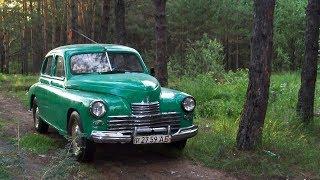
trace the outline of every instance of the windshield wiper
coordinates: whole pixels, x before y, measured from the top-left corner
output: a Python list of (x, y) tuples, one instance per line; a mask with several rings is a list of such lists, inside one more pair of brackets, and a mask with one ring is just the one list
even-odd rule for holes
[(126, 71), (120, 70), (110, 70), (112, 71), (98, 72), (100, 74), (111, 74), (122, 73), (126, 73)]

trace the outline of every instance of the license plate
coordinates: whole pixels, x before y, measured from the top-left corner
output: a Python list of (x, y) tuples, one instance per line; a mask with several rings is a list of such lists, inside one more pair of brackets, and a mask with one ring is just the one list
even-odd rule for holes
[(171, 136), (169, 135), (152, 135), (150, 136), (138, 136), (134, 137), (133, 142), (133, 144), (147, 144), (164, 143), (170, 143), (171, 141)]

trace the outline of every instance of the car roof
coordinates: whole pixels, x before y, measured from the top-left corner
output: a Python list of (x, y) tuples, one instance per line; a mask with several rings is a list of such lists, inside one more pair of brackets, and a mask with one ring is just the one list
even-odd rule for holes
[(62, 52), (60, 53), (70, 52), (68, 53), (83, 51), (95, 51), (99, 50), (103, 51), (105, 50), (110, 51), (114, 51), (121, 52), (121, 51), (125, 52), (129, 52), (138, 53), (135, 49), (125, 46), (121, 45), (111, 44), (73, 44), (71, 45), (61, 46), (54, 49), (49, 52), (48, 54), (55, 52)]

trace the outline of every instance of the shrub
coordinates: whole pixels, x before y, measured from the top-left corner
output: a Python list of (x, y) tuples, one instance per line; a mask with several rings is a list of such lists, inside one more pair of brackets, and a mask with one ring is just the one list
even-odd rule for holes
[(224, 56), (223, 51), (223, 45), (219, 41), (215, 39), (211, 39), (205, 34), (202, 39), (188, 45), (185, 61), (182, 62), (177, 55), (171, 56), (169, 63), (169, 70), (170, 74), (179, 75), (194, 76), (200, 74), (204, 74), (210, 72), (219, 75), (221, 75), (223, 71), (223, 60)]

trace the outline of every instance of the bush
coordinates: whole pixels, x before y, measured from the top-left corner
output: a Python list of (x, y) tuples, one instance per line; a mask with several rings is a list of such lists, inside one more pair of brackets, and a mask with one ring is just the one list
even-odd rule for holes
[(223, 50), (223, 45), (219, 41), (215, 39), (211, 39), (205, 34), (201, 40), (197, 41), (193, 44), (189, 44), (187, 50), (185, 61), (183, 62), (179, 59), (177, 55), (171, 56), (169, 63), (169, 74), (178, 75), (184, 75), (192, 77), (199, 74), (204, 74), (210, 72), (219, 75), (221, 75), (223, 71), (223, 61), (224, 57)]
[(224, 74), (223, 77), (217, 78), (215, 74), (209, 73), (205, 74), (201, 74), (191, 79), (188, 77), (183, 77), (179, 78), (171, 79), (169, 86), (176, 89), (189, 93), (194, 96), (197, 101), (197, 105), (196, 112), (197, 116), (203, 118), (215, 118), (222, 117), (226, 116), (230, 118), (237, 118), (241, 112), (247, 86), (247, 71), (238, 71), (236, 72), (229, 72)]

